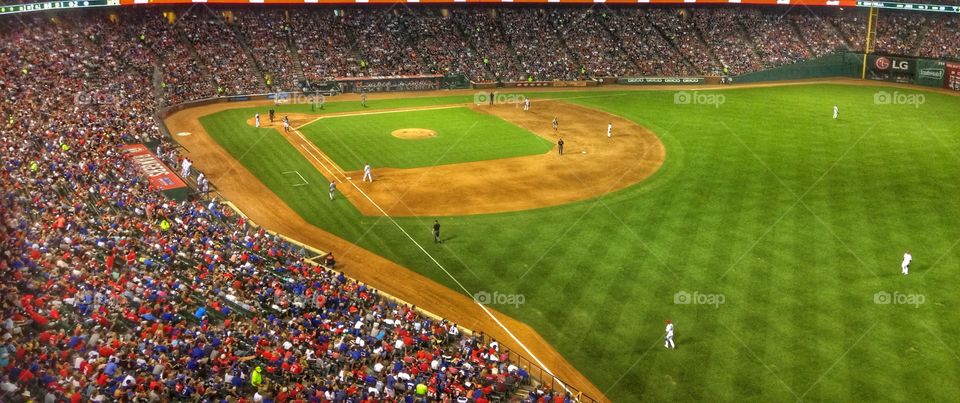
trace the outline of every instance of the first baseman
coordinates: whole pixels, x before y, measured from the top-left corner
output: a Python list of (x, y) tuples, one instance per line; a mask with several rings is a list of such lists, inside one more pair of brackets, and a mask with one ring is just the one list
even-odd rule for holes
[(368, 181), (372, 183), (373, 180), (372, 175), (372, 169), (369, 163), (366, 163), (363, 170), (364, 172), (362, 179), (362, 181)]

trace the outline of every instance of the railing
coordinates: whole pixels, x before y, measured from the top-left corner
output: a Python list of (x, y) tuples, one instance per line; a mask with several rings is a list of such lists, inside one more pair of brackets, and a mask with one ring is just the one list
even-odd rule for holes
[[(567, 393), (575, 400), (580, 402), (599, 403), (599, 401), (593, 398), (560, 379), (556, 377), (536, 363), (528, 359), (524, 356), (502, 345), (500, 344), (500, 352), (507, 354), (509, 360), (518, 366), (525, 369), (531, 377), (539, 381), (544, 388), (561, 393)], [(495, 340), (485, 335), (484, 334), (485, 343), (488, 344)]]

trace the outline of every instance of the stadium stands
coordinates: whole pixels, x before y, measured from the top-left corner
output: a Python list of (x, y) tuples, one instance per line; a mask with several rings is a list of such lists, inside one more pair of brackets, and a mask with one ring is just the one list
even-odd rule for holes
[[(783, 65), (845, 49), (862, 48), (863, 12), (782, 13), (751, 9), (582, 9), (576, 8), (356, 9), (231, 10), (229, 15), (199, 7), (175, 10), (176, 23), (155, 8), (49, 16), (25, 14), (0, 27), (0, 91), (2, 95), (0, 203), (0, 274), (5, 280), (0, 283), (0, 401), (18, 401), (27, 398), (114, 400), (192, 400), (261, 395), (278, 401), (426, 395), (460, 401), (511, 397), (531, 380), (525, 369), (512, 364), (496, 343), (460, 330), (455, 324), (424, 315), (334, 271), (309, 263), (310, 252), (253, 226), (216, 200), (171, 201), (149, 186), (116, 148), (127, 143), (149, 143), (175, 171), (185, 162), (169, 139), (162, 137), (153, 116), (158, 106), (217, 96), (294, 89), (297, 82), (332, 78), (462, 73), (476, 81), (572, 79), (616, 75), (683, 75), (720, 73), (725, 65), (735, 74)], [(960, 58), (957, 17), (892, 14), (882, 16), (877, 48), (888, 53), (945, 58)], [(529, 401), (564, 399), (529, 386)]]

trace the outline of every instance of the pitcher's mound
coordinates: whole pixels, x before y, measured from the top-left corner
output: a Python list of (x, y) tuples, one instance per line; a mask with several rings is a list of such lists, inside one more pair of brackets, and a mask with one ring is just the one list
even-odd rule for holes
[(421, 139), (434, 137), (438, 134), (435, 131), (427, 129), (417, 128), (405, 128), (403, 129), (394, 130), (391, 134), (395, 137), (403, 139)]

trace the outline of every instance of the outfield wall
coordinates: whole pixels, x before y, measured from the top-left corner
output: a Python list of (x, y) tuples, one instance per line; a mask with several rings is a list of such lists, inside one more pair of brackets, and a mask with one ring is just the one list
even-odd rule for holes
[(734, 83), (749, 83), (771, 81), (780, 81), (799, 80), (815, 78), (842, 77), (860, 78), (862, 66), (862, 57), (852, 53), (838, 53), (775, 68), (736, 76), (733, 80)]

